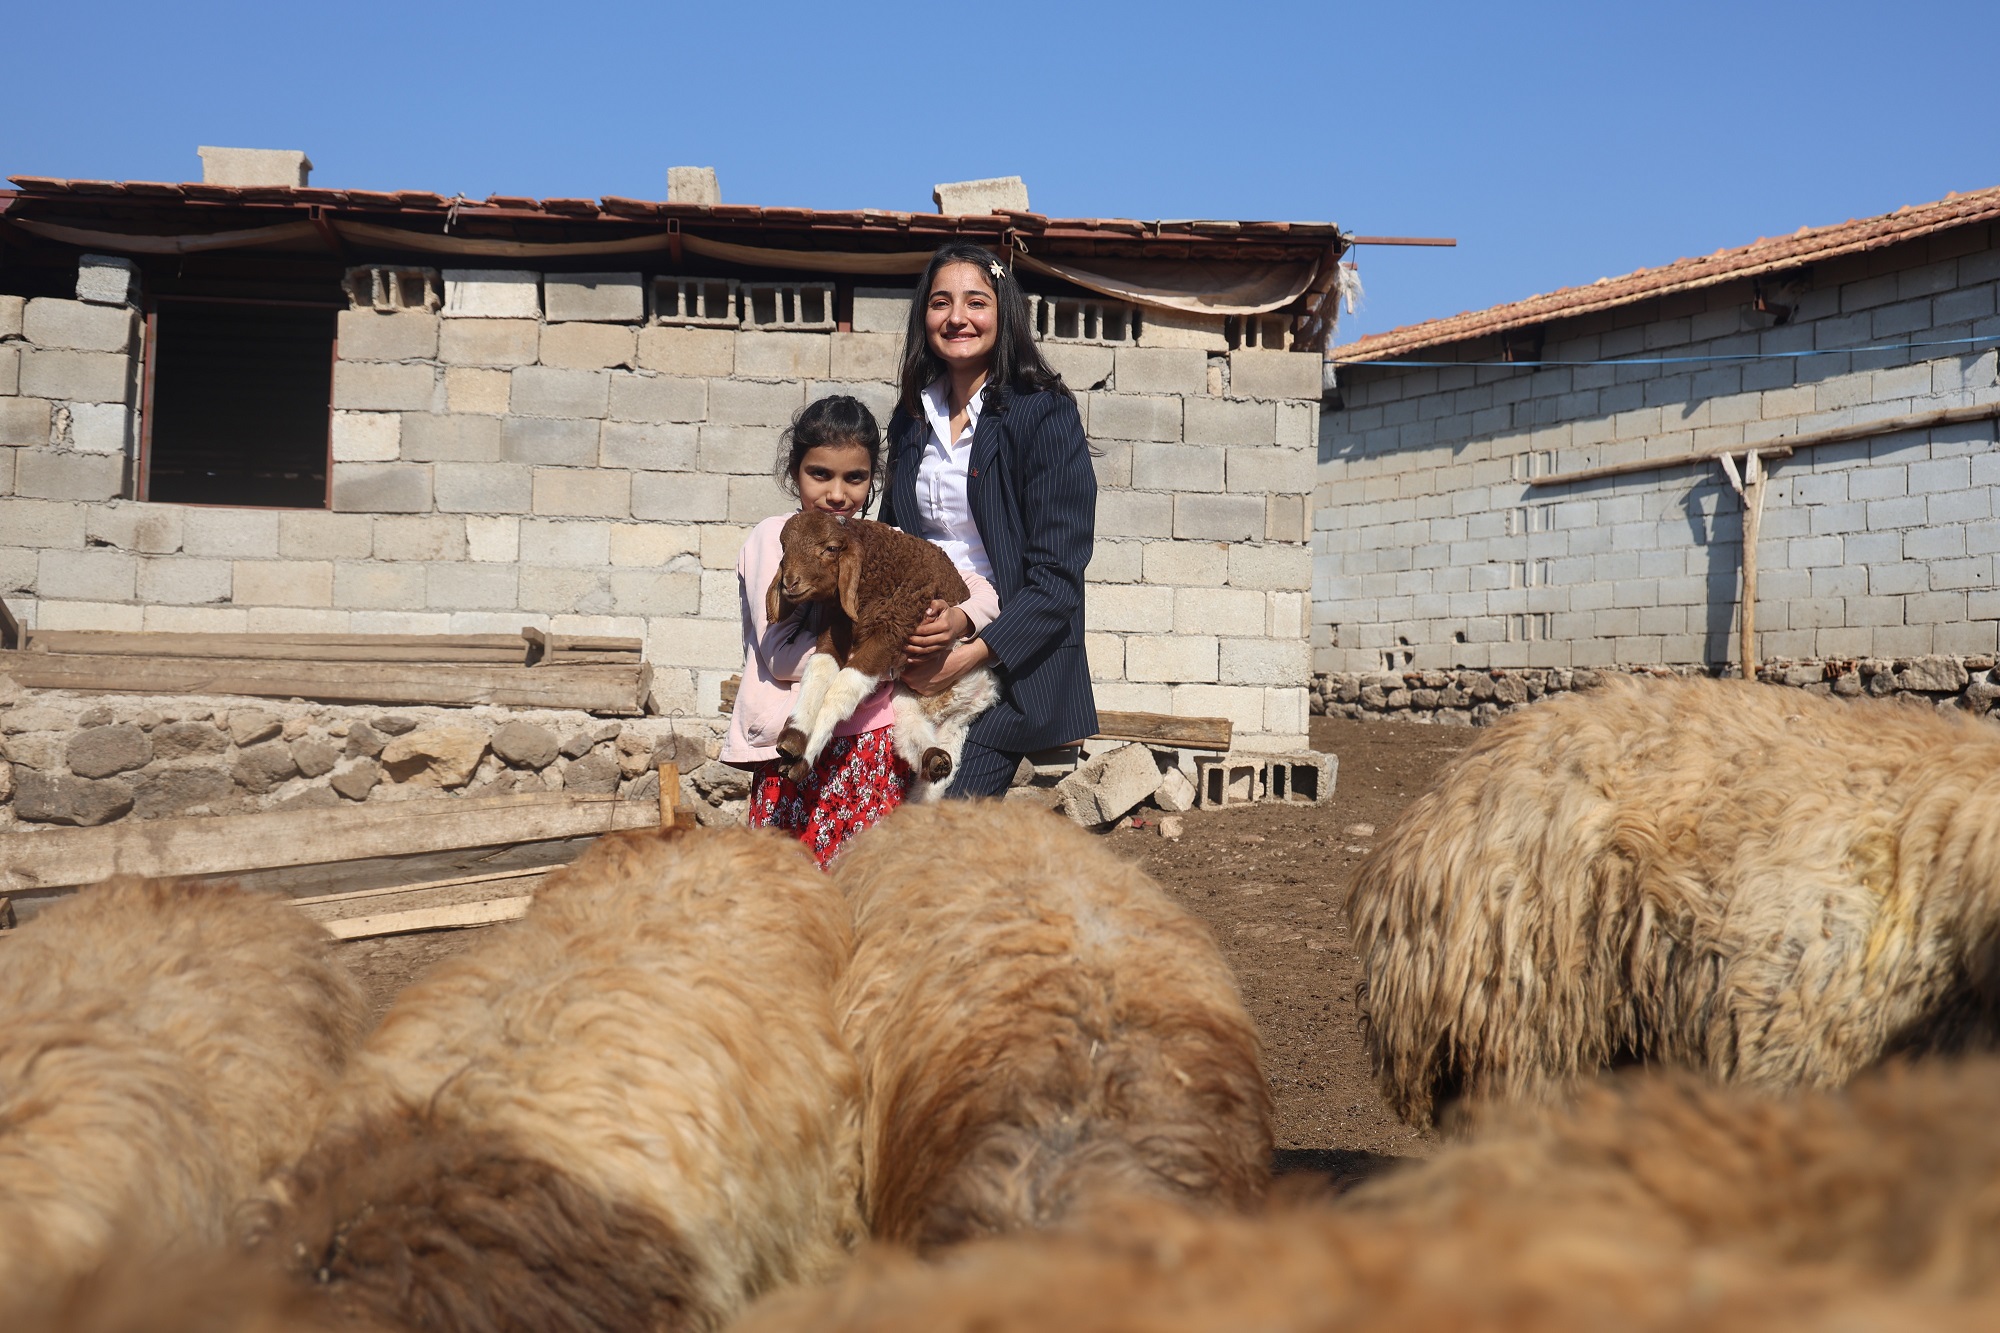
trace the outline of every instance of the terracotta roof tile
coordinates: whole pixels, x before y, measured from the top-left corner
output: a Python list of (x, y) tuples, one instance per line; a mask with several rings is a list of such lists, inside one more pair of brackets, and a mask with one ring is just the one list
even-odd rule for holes
[(1338, 362), (1353, 363), (1399, 358), (1424, 349), (1495, 334), (1520, 327), (1587, 314), (1644, 300), (1778, 271), (1913, 240), (1945, 229), (2000, 220), (2000, 187), (1992, 187), (1917, 206), (1906, 206), (1888, 214), (1817, 228), (1803, 227), (1794, 233), (1675, 262), (1482, 310), (1405, 326), (1334, 347), (1327, 355)]

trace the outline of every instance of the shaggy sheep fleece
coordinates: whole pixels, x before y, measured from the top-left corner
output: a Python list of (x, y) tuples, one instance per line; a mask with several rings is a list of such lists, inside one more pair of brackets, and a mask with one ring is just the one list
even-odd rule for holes
[(844, 904), (798, 843), (769, 832), (676, 830), (608, 836), (544, 884), (524, 921), (494, 930), (406, 990), (360, 1053), (330, 1121), (290, 1184), (295, 1210), (274, 1241), (344, 1309), (424, 1329), (711, 1329), (773, 1284), (829, 1276), (858, 1237), (858, 1076), (833, 1020), (832, 989), (851, 946)]
[(1403, 815), (1359, 873), (1348, 906), (1363, 976), (1358, 999), (1375, 1069), (1387, 1101), (1406, 1120), (1423, 1125), (1449, 1097), (1542, 1097), (1597, 1069), (1637, 1059), (1686, 1066), (1720, 1079), (1771, 1088), (1837, 1086), (1890, 1051), (1982, 1041), (1990, 1034), (2000, 896), (2000, 733), (1988, 723), (1890, 703), (1819, 698), (1786, 688), (1725, 682), (1610, 679), (1599, 689), (1542, 703), (1502, 719)]
[(1143, 873), (1064, 820), (994, 802), (902, 807), (853, 843), (833, 871), (853, 907), (857, 951), (839, 997), (842, 1026), (862, 1065), (865, 1196), (873, 1235), (926, 1249), (980, 1235), (1052, 1224), (1095, 1198), (1136, 1193), (1233, 1206), (1256, 1204), (1268, 1183), (1271, 1111), (1254, 1027), (1207, 930)]
[(124, 878), (82, 891), (42, 912), (0, 948), (0, 1290), (52, 1284), (96, 1266), (113, 1247), (143, 1252), (221, 1243), (234, 1205), (303, 1149), (366, 1019), (365, 1000), (333, 956), (326, 932), (279, 899), (220, 885)]

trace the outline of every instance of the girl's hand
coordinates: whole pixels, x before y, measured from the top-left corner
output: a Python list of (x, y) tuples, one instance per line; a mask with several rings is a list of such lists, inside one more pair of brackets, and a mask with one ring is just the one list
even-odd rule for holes
[(922, 662), (949, 648), (971, 632), (971, 622), (965, 612), (936, 598), (930, 604), (924, 619), (904, 645), (906, 659), (912, 663)]
[(983, 640), (955, 645), (949, 652), (931, 660), (912, 664), (906, 668), (901, 678), (904, 684), (920, 695), (934, 695), (946, 692), (962, 675), (993, 660), (992, 650)]

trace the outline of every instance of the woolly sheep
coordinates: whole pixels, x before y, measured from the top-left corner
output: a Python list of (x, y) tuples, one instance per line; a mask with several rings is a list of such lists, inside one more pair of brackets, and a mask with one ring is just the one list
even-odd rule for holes
[(1063, 820), (998, 803), (904, 806), (857, 839), (833, 870), (855, 913), (856, 953), (837, 1000), (843, 1029), (860, 1062), (864, 1089), (864, 1195), (874, 1236), (928, 1250), (983, 1234), (1052, 1224), (1097, 1197), (1133, 1192), (1236, 1207), (1258, 1202), (1268, 1181), (1271, 1109), (1254, 1026), (1207, 931), (1145, 875)]
[(524, 921), (495, 929), (405, 991), (361, 1051), (326, 1126), (283, 1193), (292, 1203), (265, 1243), (325, 1287), (336, 1307), (395, 1324), (442, 1330), (710, 1329), (773, 1284), (829, 1276), (859, 1236), (857, 1071), (834, 1026), (831, 992), (852, 944), (843, 902), (797, 843), (766, 832), (669, 830), (607, 836), (544, 884)]
[(1990, 1029), (1990, 949), (2000, 918), (2000, 735), (1985, 723), (1887, 703), (1837, 701), (1743, 682), (1613, 680), (1591, 693), (1550, 701), (1503, 719), (1408, 810), (1361, 869), (1347, 906), (1363, 975), (1358, 1001), (1378, 1080), (1391, 1107), (1422, 1125), (1450, 1095), (1537, 1097), (1600, 1068), (1635, 1059), (1689, 1066), (1717, 1078), (1770, 1088), (1837, 1085), (1893, 1049), (1967, 1042)]
[(55, 1290), (0, 1294), (0, 1327), (11, 1333), (390, 1333), (370, 1326), (333, 1318), (315, 1298), (269, 1266), (256, 1264), (231, 1251), (143, 1256), (117, 1254), (110, 1262)]
[(301, 1150), (366, 1021), (366, 1001), (333, 957), (325, 931), (280, 900), (227, 886), (125, 878), (87, 889), (51, 907), (0, 945), (0, 1184), (0, 1291), (15, 1293), (48, 1286), (97, 1266), (114, 1246), (145, 1253), (223, 1243), (235, 1205)]
[[(767, 591), (767, 620), (775, 624), (800, 603), (827, 606), (830, 619), (806, 665), (793, 715), (777, 743), (779, 753), (792, 759), (788, 772), (797, 780), (809, 771), (833, 733), (883, 681), (899, 674), (905, 663), (904, 646), (935, 599), (956, 605), (968, 596), (964, 580), (940, 547), (884, 523), (806, 510), (788, 519), (781, 532), (782, 562)], [(959, 759), (972, 721), (998, 698), (998, 683), (990, 669), (982, 667), (965, 674), (952, 688), (932, 697), (896, 686), (893, 732), (897, 752), (918, 776), (912, 800), (936, 801)]]

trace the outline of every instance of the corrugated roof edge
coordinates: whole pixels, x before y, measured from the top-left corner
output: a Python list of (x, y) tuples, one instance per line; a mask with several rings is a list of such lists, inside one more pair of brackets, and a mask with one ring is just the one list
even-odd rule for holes
[(1869, 218), (1817, 228), (1802, 228), (1794, 233), (1622, 275), (1481, 310), (1400, 327), (1331, 348), (1327, 358), (1343, 364), (1361, 364), (1401, 357), (1416, 351), (1501, 333), (1520, 327), (1597, 312), (1643, 300), (1755, 276), (1913, 240), (1942, 230), (2000, 220), (2000, 187), (1991, 187)]

